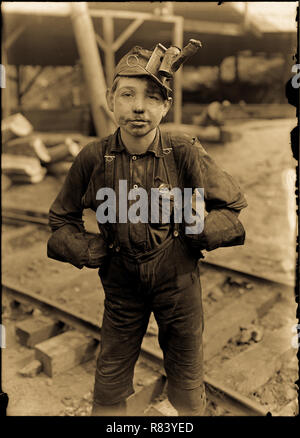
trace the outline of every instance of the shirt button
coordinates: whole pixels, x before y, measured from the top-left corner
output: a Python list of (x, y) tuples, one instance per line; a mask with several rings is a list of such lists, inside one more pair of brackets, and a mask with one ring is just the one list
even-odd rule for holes
[(138, 158), (135, 156), (136, 155), (132, 156), (132, 160), (136, 160)]
[(176, 238), (179, 234), (177, 230), (176, 229), (173, 233), (173, 234)]
[(134, 184), (133, 187), (134, 189), (138, 189), (138, 185), (136, 184)]

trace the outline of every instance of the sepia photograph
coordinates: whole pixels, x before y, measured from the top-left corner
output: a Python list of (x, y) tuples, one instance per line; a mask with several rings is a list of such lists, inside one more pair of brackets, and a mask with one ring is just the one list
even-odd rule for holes
[(160, 432), (198, 433), (195, 426), (208, 417), (297, 417), (299, 413), (299, 332), (298, 188), (300, 63), (297, 53), (299, 2), (184, 2), (134, 1), (112, 2), (26, 2), (3, 1), (1, 5), (2, 24), (1, 103), (2, 280), (0, 334), (1, 360), (0, 417), (106, 417), (102, 432), (137, 435)]

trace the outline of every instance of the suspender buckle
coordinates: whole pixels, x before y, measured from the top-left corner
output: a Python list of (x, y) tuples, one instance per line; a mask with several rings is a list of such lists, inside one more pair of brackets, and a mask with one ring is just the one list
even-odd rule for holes
[(105, 159), (106, 162), (108, 163), (112, 162), (115, 158), (115, 156), (113, 155), (104, 155)]

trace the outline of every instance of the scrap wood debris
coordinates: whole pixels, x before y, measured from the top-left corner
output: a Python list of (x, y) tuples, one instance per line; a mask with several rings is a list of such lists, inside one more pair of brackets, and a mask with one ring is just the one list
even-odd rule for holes
[(60, 177), (66, 175), (74, 159), (84, 145), (90, 140), (81, 135), (74, 135), (75, 139), (70, 135), (63, 134), (59, 135), (52, 133), (35, 133), (32, 125), (22, 114), (18, 113), (5, 118), (2, 122), (2, 138), (3, 142), (2, 153), (2, 171), (6, 179), (7, 183), (3, 186), (3, 190), (8, 190), (13, 183), (37, 183), (42, 181), (47, 173)]
[(9, 177), (12, 182), (35, 183), (40, 182), (44, 177), (47, 171), (44, 167), (42, 167), (39, 160), (33, 157), (30, 157), (18, 155), (7, 154), (3, 153), (2, 156), (2, 172)]
[(17, 137), (24, 137), (31, 134), (33, 131), (33, 126), (22, 114), (18, 113), (9, 116), (3, 119), (1, 124), (2, 138), (2, 143), (5, 143), (11, 139)]

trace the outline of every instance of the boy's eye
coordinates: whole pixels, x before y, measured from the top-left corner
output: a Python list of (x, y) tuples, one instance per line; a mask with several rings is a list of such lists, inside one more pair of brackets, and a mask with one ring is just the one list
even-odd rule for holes
[(122, 96), (129, 97), (133, 95), (133, 91), (131, 90), (124, 90), (122, 91), (121, 89), (120, 96)]
[(158, 102), (159, 98), (157, 95), (149, 95), (149, 98), (155, 100), (157, 100)]

